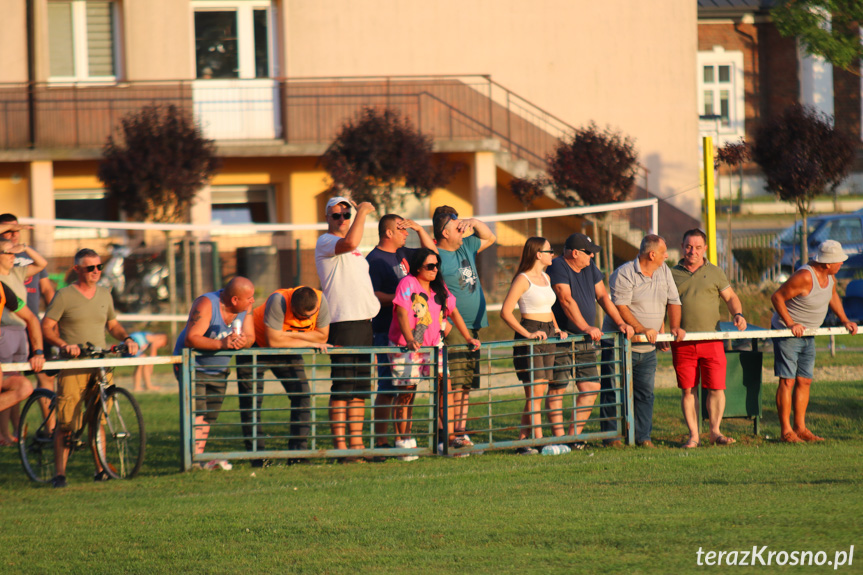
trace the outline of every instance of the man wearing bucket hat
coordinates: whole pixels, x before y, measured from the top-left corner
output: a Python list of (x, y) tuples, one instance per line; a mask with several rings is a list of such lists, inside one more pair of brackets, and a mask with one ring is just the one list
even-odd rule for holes
[[(774, 338), (774, 371), (779, 380), (776, 398), (777, 409), (781, 427), (781, 438), (783, 442), (794, 443), (823, 441), (822, 437), (816, 435), (806, 428), (805, 417), (809, 399), (815, 360), (814, 336), (803, 336), (805, 329), (813, 329), (821, 326), (829, 308), (835, 313), (844, 327), (852, 334), (856, 333), (858, 325), (848, 319), (836, 290), (835, 276), (847, 258), (840, 243), (834, 240), (827, 240), (820, 244), (814, 257), (791, 276), (771, 297), (775, 311), (771, 323), (771, 329), (791, 329), (794, 338)], [(790, 418), (792, 406), (794, 410), (794, 422), (792, 427)]]

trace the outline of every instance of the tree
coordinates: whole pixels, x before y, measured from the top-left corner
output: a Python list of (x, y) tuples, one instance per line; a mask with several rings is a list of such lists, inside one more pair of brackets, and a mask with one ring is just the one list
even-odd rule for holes
[(807, 217), (810, 212), (812, 199), (817, 195), (835, 191), (848, 173), (855, 153), (855, 142), (853, 137), (834, 128), (830, 118), (810, 107), (796, 104), (789, 107), (781, 114), (762, 122), (756, 130), (752, 157), (763, 171), (766, 179), (766, 188), (777, 195), (781, 200), (794, 204), (803, 220), (801, 243), (802, 262), (808, 261)]
[[(174, 105), (164, 106), (151, 105), (129, 114), (121, 119), (116, 138), (110, 134), (103, 149), (98, 175), (108, 192), (116, 198), (121, 208), (132, 218), (162, 223), (186, 222), (195, 196), (210, 180), (220, 165), (213, 140), (205, 139), (191, 115)], [(165, 231), (166, 257), (169, 273), (170, 307), (173, 314), (176, 308), (176, 272), (170, 233)], [(187, 295), (191, 295), (190, 274), (185, 273)], [(189, 260), (184, 260), (185, 269), (190, 269)], [(184, 249), (184, 258), (189, 254)], [(172, 335), (175, 328), (172, 322)]]
[[(560, 142), (554, 153), (547, 158), (548, 170), (556, 197), (566, 205), (573, 206), (583, 203), (588, 205), (607, 204), (625, 201), (632, 195), (638, 166), (634, 140), (610, 129), (599, 130), (595, 123), (591, 122), (588, 126), (576, 129), (571, 138)], [(613, 267), (612, 233), (610, 223), (610, 212), (599, 216), (598, 220), (606, 229), (605, 252), (604, 256), (608, 275)]]
[(321, 158), (321, 163), (334, 181), (329, 192), (340, 195), (347, 195), (358, 203), (368, 201), (376, 207), (383, 207), (387, 213), (392, 212), (395, 206), (403, 204), (407, 189), (418, 199), (426, 198), (435, 188), (444, 187), (451, 180), (452, 170), (433, 160), (432, 139), (415, 129), (408, 119), (403, 119), (397, 110), (387, 109), (364, 108), (354, 119), (346, 122)]
[(858, 26), (863, 22), (863, 4), (858, 0), (782, 0), (771, 12), (771, 16), (779, 32), (785, 37), (796, 36), (808, 54), (822, 57), (834, 65), (860, 77), (859, 63), (863, 56), (863, 47)]
[[(743, 165), (751, 160), (751, 148), (747, 142), (742, 138), (737, 142), (728, 142), (718, 150), (714, 167), (718, 168), (721, 163), (729, 167), (729, 173), (736, 167), (738, 170), (738, 200), (742, 202), (743, 190)], [(730, 271), (732, 256), (732, 232), (733, 191), (729, 185), (729, 202), (727, 214), (726, 249), (726, 261)], [(731, 186), (731, 177), (729, 181)]]
[(187, 222), (191, 205), (198, 192), (208, 183), (221, 163), (216, 156), (214, 141), (204, 138), (200, 129), (189, 114), (174, 105), (164, 106), (144, 106), (139, 112), (131, 113), (121, 119), (116, 138), (110, 134), (103, 149), (98, 175), (105, 187), (117, 200), (120, 206), (129, 216), (161, 223)]

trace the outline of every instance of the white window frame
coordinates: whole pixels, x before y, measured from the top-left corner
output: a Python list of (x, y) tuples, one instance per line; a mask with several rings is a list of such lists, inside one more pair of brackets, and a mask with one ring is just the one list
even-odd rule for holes
[[(729, 88), (731, 92), (729, 100), (729, 123), (726, 127), (716, 120), (699, 120), (699, 130), (702, 135), (711, 135), (717, 138), (717, 145), (722, 145), (727, 142), (732, 142), (745, 136), (745, 96), (743, 51), (726, 51), (722, 48), (717, 46), (711, 51), (697, 52), (697, 109), (700, 116), (704, 109), (704, 91), (709, 88), (704, 82), (703, 70), (705, 66), (718, 66), (725, 66), (731, 66)], [(717, 100), (714, 105), (719, 105)]]
[[(82, 228), (78, 227), (70, 228), (55, 227), (53, 234), (55, 240), (72, 239), (85, 239), (108, 238), (118, 234), (116, 230), (111, 230), (104, 228)], [(63, 200), (87, 200), (99, 202), (106, 202), (108, 193), (105, 189), (93, 188), (95, 189), (58, 189), (54, 190), (54, 201)]]
[(248, 185), (232, 185), (210, 186), (210, 195), (212, 235), (243, 235), (248, 233), (247, 229), (239, 232), (232, 232), (230, 227), (247, 226), (245, 227), (257, 225), (257, 223), (241, 224), (224, 224), (213, 220), (212, 207), (215, 204), (229, 204), (244, 205), (240, 198), (235, 201), (225, 201), (224, 198), (218, 198), (222, 194), (228, 194), (247, 195), (252, 192), (264, 192), (267, 209), (267, 223), (274, 223), (276, 206), (275, 201), (275, 189), (273, 185), (263, 184), (252, 184)]
[(70, 0), (66, 3), (71, 4), (74, 63), (75, 74), (70, 76), (52, 75), (50, 69), (48, 81), (54, 83), (88, 82), (115, 83), (122, 75), (121, 7), (120, 3), (115, 0), (108, 0), (111, 6), (113, 41), (114, 75), (110, 76), (100, 76), (90, 77), (89, 72), (89, 58), (87, 40), (86, 0)]
[[(190, 3), (192, 14), (190, 21), (191, 27), (191, 76), (199, 81), (208, 81), (250, 79), (255, 79), (254, 26), (254, 11), (263, 9), (267, 11), (268, 34), (268, 78), (257, 78), (263, 80), (276, 77), (279, 69), (276, 60), (276, 32), (275, 9), (274, 0), (192, 0)], [(195, 14), (199, 11), (216, 11), (235, 12), (237, 16), (237, 23), (239, 76), (235, 79), (205, 79), (197, 78), (197, 71), (195, 47), (196, 36), (195, 27)]]

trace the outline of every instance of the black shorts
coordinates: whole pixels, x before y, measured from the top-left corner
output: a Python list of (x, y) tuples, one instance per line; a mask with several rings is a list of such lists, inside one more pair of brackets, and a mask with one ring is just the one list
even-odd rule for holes
[[(527, 385), (532, 381), (543, 380), (547, 381), (552, 378), (557, 346), (553, 342), (544, 344), (536, 344), (532, 347), (525, 345), (516, 345), (513, 349), (513, 361), (519, 381)], [(543, 331), (551, 338), (556, 335), (553, 321), (544, 322), (528, 319), (521, 319), (521, 325), (530, 332)], [(526, 339), (520, 334), (516, 332), (515, 339), (520, 340)]]
[(571, 380), (577, 382), (584, 381), (600, 382), (599, 373), (597, 367), (597, 352), (592, 342), (585, 342), (581, 342), (556, 344), (558, 352), (555, 356), (553, 381), (549, 385), (549, 389), (558, 389), (565, 388)]
[[(364, 399), (368, 397), (371, 391), (372, 367), (374, 360), (374, 354), (332, 354), (330, 358), (331, 366), (331, 398), (343, 401), (353, 399)], [(331, 323), (328, 341), (331, 345), (342, 347), (373, 347), (373, 333), (370, 320), (359, 320)]]

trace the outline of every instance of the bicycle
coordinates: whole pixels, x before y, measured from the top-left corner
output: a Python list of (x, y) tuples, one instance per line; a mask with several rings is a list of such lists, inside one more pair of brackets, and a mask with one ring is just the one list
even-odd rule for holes
[[(72, 433), (68, 442), (70, 460), (75, 451), (87, 445), (95, 452), (105, 472), (113, 479), (132, 478), (139, 472), (144, 459), (146, 438), (143, 420), (138, 403), (129, 391), (109, 384), (107, 375), (111, 369), (100, 365), (95, 383), (89, 384), (84, 394), (86, 405), (80, 429)], [(50, 483), (55, 474), (55, 458), (54, 439), (57, 399), (55, 391), (40, 388), (34, 391), (22, 409), (18, 428), (19, 452), (24, 470), (30, 479), (38, 483)], [(119, 356), (127, 353), (127, 345), (119, 344), (105, 350), (98, 348), (89, 343), (80, 346), (81, 354), (77, 357), (99, 359), (109, 356)], [(48, 402), (47, 415), (43, 414), (41, 402)], [(89, 432), (86, 444), (82, 438), (86, 428)], [(98, 387), (98, 393), (94, 393), (94, 387)]]

